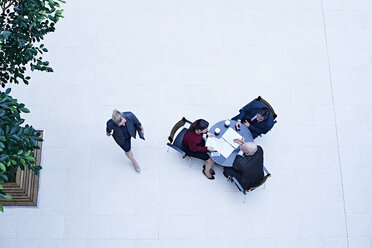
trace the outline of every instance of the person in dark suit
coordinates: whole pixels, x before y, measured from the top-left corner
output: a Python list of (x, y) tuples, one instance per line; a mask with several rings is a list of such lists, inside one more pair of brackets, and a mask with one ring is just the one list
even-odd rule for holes
[(113, 131), (112, 135), (115, 141), (124, 151), (126, 155), (134, 165), (135, 170), (139, 173), (141, 169), (137, 162), (134, 158), (133, 154), (131, 150), (131, 137), (136, 138), (136, 133), (137, 131), (141, 139), (144, 139), (144, 129), (142, 125), (135, 115), (131, 112), (125, 112), (121, 113), (119, 110), (114, 110), (112, 115), (112, 119), (107, 121), (106, 132), (107, 136), (111, 136), (111, 132)]
[(237, 121), (236, 125), (236, 129), (239, 130), (242, 123), (247, 127), (248, 127), (251, 132), (254, 139), (258, 136), (262, 134), (266, 134), (273, 126), (275, 124), (273, 116), (268, 107), (263, 103), (254, 99), (253, 101), (246, 105), (240, 110), (240, 114), (231, 119)]
[(257, 186), (262, 180), (264, 178), (263, 163), (263, 149), (259, 146), (252, 142), (244, 143), (244, 139), (240, 140), (234, 140), (241, 145), (240, 150), (233, 163), (233, 167), (229, 167), (225, 168), (223, 173), (225, 177), (235, 177), (242, 186), (244, 190)]

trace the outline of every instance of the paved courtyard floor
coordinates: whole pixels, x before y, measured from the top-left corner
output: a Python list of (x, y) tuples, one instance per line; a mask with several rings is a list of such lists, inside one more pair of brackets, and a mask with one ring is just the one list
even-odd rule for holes
[[(38, 207), (5, 207), (5, 213), (0, 215), (0, 248), (140, 248), (144, 247), (231, 248), (249, 247), (284, 248), (295, 247), (372, 248), (372, 168), (371, 164), (372, 132), (372, 2), (368, 0), (255, 0), (121, 1), (95, 1), (69, 1), (65, 6), (65, 18), (57, 25), (56, 32), (47, 36), (46, 42), (49, 52), (46, 57), (51, 63), (55, 73), (32, 72), (30, 85), (11, 85), (14, 97), (25, 103), (31, 111), (25, 119), (36, 128), (45, 130)], [(258, 95), (267, 99), (278, 113), (278, 122), (268, 134), (255, 140), (263, 147), (265, 165), (272, 174), (265, 187), (248, 194), (245, 205), (241, 193), (223, 177), (221, 167), (216, 167), (216, 180), (208, 181), (202, 173), (202, 161), (193, 158), (191, 165), (174, 150), (167, 152), (166, 140), (174, 123), (184, 116), (192, 120), (204, 118), (213, 123), (235, 116), (239, 109)], [(119, 147), (105, 135), (105, 124), (114, 109), (133, 111), (142, 122), (147, 140), (132, 141), (133, 151), (142, 168), (141, 174), (137, 174)]]

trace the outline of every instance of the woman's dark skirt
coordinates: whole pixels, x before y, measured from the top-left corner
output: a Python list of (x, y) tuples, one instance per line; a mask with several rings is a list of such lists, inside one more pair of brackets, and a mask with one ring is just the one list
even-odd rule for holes
[(127, 138), (129, 139), (124, 139), (124, 141), (119, 143), (120, 142), (118, 142), (115, 140), (118, 145), (126, 152), (129, 152), (131, 149), (131, 138)]

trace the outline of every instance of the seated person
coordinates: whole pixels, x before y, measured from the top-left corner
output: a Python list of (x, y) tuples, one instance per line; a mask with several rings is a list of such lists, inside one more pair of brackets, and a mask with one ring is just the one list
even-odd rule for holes
[(258, 136), (262, 134), (266, 134), (273, 126), (275, 122), (274, 121), (272, 114), (267, 106), (263, 103), (254, 99), (253, 101), (246, 105), (240, 110), (240, 114), (232, 118), (232, 120), (237, 120), (236, 127), (239, 130), (242, 122), (246, 127), (248, 127), (251, 132), (254, 139)]
[(205, 146), (205, 141), (202, 134), (206, 134), (211, 137), (215, 136), (208, 132), (208, 128), (209, 124), (205, 119), (199, 119), (193, 123), (184, 135), (182, 142), (182, 148), (186, 153), (187, 155), (204, 160), (207, 163), (203, 167), (203, 173), (207, 178), (211, 180), (215, 179), (213, 175), (215, 174), (212, 168), (214, 162), (209, 156), (207, 152), (212, 152), (217, 151), (210, 147)]
[(240, 148), (240, 150), (233, 163), (233, 167), (226, 167), (223, 172), (224, 176), (228, 178), (230, 176), (236, 178), (243, 188), (245, 190), (258, 185), (262, 181), (264, 177), (263, 164), (263, 151), (261, 147), (252, 142), (244, 143), (244, 139), (240, 140), (234, 140), (240, 144), (244, 144)]

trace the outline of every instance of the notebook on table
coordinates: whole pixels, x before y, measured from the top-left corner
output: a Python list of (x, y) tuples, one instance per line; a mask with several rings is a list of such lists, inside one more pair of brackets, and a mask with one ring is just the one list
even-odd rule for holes
[(239, 144), (236, 143), (232, 140), (237, 139), (242, 139), (242, 136), (231, 128), (229, 127), (220, 139), (214, 137), (210, 137), (207, 139), (206, 146), (208, 146), (212, 147), (220, 153), (223, 157), (227, 158), (232, 154), (235, 149), (239, 147)]

